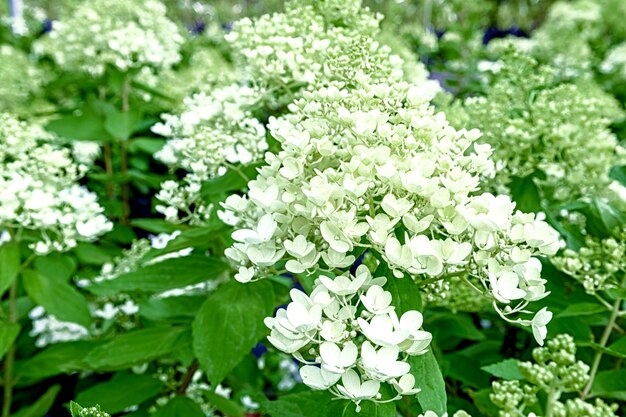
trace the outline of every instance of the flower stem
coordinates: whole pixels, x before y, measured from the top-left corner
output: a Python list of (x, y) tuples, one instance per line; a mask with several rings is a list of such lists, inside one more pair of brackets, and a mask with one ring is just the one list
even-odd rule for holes
[[(121, 143), (120, 150), (120, 173), (121, 171), (123, 181), (121, 186), (122, 202), (122, 214), (121, 223), (125, 225), (129, 225), (130, 211), (130, 186), (128, 180), (128, 139)], [(129, 111), (130, 78), (126, 75), (122, 88), (121, 95), (122, 107), (121, 111), (125, 113)]]
[(199, 363), (197, 359), (194, 359), (187, 371), (177, 391), (177, 395), (183, 395), (186, 391), (190, 383), (192, 382), (194, 374), (195, 374), (199, 367)]
[(597, 350), (593, 359), (592, 366), (590, 372), (589, 380), (582, 393), (582, 398), (584, 399), (588, 397), (590, 392), (596, 375), (603, 355), (602, 349), (605, 348), (610, 336), (618, 316), (619, 316), (622, 300), (619, 299), (614, 302), (609, 320), (599, 341), (600, 349)]
[(559, 390), (553, 389), (553, 390), (549, 392), (546, 404), (545, 417), (553, 417), (554, 413), (554, 406), (556, 402), (557, 402), (561, 395), (561, 391)]

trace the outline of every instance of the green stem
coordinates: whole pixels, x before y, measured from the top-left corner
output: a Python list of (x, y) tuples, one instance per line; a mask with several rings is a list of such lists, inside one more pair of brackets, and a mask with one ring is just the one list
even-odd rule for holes
[[(15, 346), (13, 343), (6, 354), (4, 362), (4, 377), (3, 375), (4, 391), (2, 413), (2, 417), (10, 417), (13, 392), (14, 380), (13, 378), (15, 357)], [(11, 285), (9, 292), (9, 324), (17, 323), (17, 308), (16, 304), (17, 284), (17, 279), (15, 279)]]
[(582, 398), (584, 399), (588, 397), (590, 392), (596, 375), (603, 355), (603, 350), (606, 346), (618, 316), (619, 316), (622, 300), (618, 299), (614, 303), (611, 311), (611, 315), (607, 324), (599, 341), (600, 349), (597, 350), (594, 356), (590, 372), (589, 380), (582, 393)]
[(546, 406), (545, 417), (553, 417), (554, 413), (554, 407), (555, 403), (559, 400), (561, 394), (561, 390), (552, 390), (548, 395)]
[[(123, 180), (121, 188), (122, 200), (122, 216), (121, 220), (122, 224), (127, 225), (129, 224), (130, 212), (130, 186), (128, 180), (128, 141), (126, 140), (121, 143), (120, 150), (120, 170)], [(129, 111), (130, 78), (126, 75), (122, 88), (121, 96), (122, 106), (121, 110), (125, 113)]]

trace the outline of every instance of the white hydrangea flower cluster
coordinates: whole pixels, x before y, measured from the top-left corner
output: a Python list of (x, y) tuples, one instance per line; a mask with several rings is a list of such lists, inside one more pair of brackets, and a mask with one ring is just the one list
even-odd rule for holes
[[(331, 14), (328, 6), (335, 1), (324, 0), (319, 2), (307, 1), (292, 1), (287, 3), (285, 13), (268, 14), (253, 20), (245, 18), (235, 22), (233, 29), (226, 37), (236, 55), (243, 62), (249, 78), (263, 85), (290, 87), (313, 84), (320, 78), (333, 78), (325, 62), (330, 57), (340, 57), (362, 37), (377, 33), (382, 16), (373, 14), (367, 9), (361, 8), (361, 1), (353, 0), (343, 3), (343, 8), (336, 7), (339, 13)], [(396, 59), (396, 69), (401, 72), (401, 60)], [(381, 48), (379, 44), (368, 45), (364, 42), (364, 47)]]
[(46, 313), (45, 309), (41, 306), (37, 306), (29, 312), (29, 317), (32, 321), (32, 328), (29, 334), (32, 337), (36, 337), (35, 346), (42, 348), (50, 344), (81, 340), (89, 336), (89, 330), (77, 323), (61, 321), (53, 315)]
[(90, 141), (80, 141), (76, 140), (71, 143), (72, 153), (73, 158), (78, 162), (85, 165), (90, 166), (94, 164), (96, 160), (101, 154), (101, 147), (99, 143)]
[(242, 79), (240, 83), (214, 89), (209, 95), (199, 94), (186, 100), (183, 113), (177, 116), (165, 115), (163, 123), (155, 127), (154, 131), (168, 138), (168, 144), (155, 156), (174, 170), (181, 168), (189, 173), (182, 181), (166, 181), (158, 198), (165, 203), (157, 208), (169, 221), (199, 223), (210, 216), (213, 207), (202, 202), (199, 193), (202, 182), (225, 171), (225, 167), (232, 163), (245, 164), (258, 161), (267, 147), (265, 140), (265, 128), (252, 114), (254, 108), (274, 109), (281, 108), (301, 95), (302, 91), (326, 84), (331, 80), (370, 82), (385, 80), (401, 81), (406, 75), (433, 91), (439, 91), (438, 83), (426, 80), (428, 74), (417, 60), (411, 66), (392, 53), (391, 49), (374, 40), (381, 17), (361, 7), (361, 0), (341, 1), (325, 0), (321, 2), (288, 2), (286, 12), (262, 16), (254, 20), (245, 18), (235, 23), (234, 29), (225, 37), (231, 44)]
[[(415, 378), (410, 372), (410, 366), (406, 357), (425, 354), (432, 339), (431, 333), (420, 330), (423, 320), (422, 313), (413, 310), (405, 312), (400, 317), (396, 314), (391, 293), (382, 288), (386, 281), (385, 277), (373, 277), (366, 265), (360, 265), (353, 276), (348, 273), (332, 278), (321, 274), (317, 280), (310, 297), (295, 288), (291, 292), (292, 302), (284, 309), (279, 309), (275, 318), (267, 318), (265, 323), (272, 330), (268, 340), (281, 351), (292, 354), (305, 365), (299, 370), (304, 383), (315, 390), (328, 390), (337, 397), (353, 401), (360, 410), (359, 403), (364, 400), (379, 402), (395, 401), (405, 395), (413, 395), (421, 390), (415, 386)], [(384, 398), (379, 391), (382, 383), (390, 384), (397, 393), (393, 398)]]
[(287, 1), (285, 12), (262, 16), (255, 19), (245, 18), (235, 23), (233, 29), (226, 37), (250, 82), (267, 87), (273, 94), (267, 97), (270, 107), (279, 107), (298, 97), (302, 87), (314, 89), (324, 85), (331, 81), (360, 82), (367, 80), (371, 83), (410, 80), (436, 90), (440, 88), (437, 82), (427, 80), (428, 74), (424, 67), (414, 56), (405, 61), (379, 40), (384, 40), (379, 28), (383, 15), (373, 13), (367, 8), (362, 6), (362, 0), (327, 0), (317, 1)]
[[(14, 230), (18, 233), (25, 231), (36, 231), (30, 246), (37, 254), (45, 254), (51, 251), (62, 251), (75, 247), (78, 241), (90, 241), (112, 229), (112, 223), (104, 216), (102, 207), (97, 203), (97, 195), (76, 183), (88, 169), (83, 165), (78, 165), (71, 159), (69, 150), (58, 147), (50, 141), (50, 137), (39, 127), (26, 124), (7, 114), (0, 114), (0, 228)], [(37, 144), (42, 139), (48, 143)]]
[(509, 193), (510, 184), (517, 178), (531, 178), (538, 186), (543, 198), (554, 201), (571, 201), (582, 197), (605, 192), (611, 181), (608, 168), (626, 162), (626, 152), (610, 129), (611, 122), (622, 119), (624, 114), (618, 102), (598, 87), (590, 83), (560, 83), (555, 76), (551, 67), (540, 65), (531, 57), (517, 53), (510, 53), (503, 58), (501, 70), (496, 74), (486, 96), (471, 97), (465, 100), (462, 108), (452, 108), (449, 112), (455, 126), (469, 126), (477, 128), (483, 133), (483, 141), (493, 146), (498, 175), (494, 182), (494, 189)]
[(609, 50), (607, 55), (601, 64), (599, 68), (601, 72), (608, 74), (612, 74), (623, 80), (626, 80), (626, 41), (615, 46)]
[[(476, 277), (483, 284), (476, 290), (489, 294), (499, 312), (505, 317), (522, 311), (528, 303), (546, 297), (544, 281), (540, 276), (541, 266), (535, 255), (554, 255), (560, 246), (559, 235), (545, 222), (536, 220), (534, 215), (514, 211), (515, 205), (508, 196), (476, 195), (480, 176), (492, 173), (491, 146), (474, 143), (481, 134), (477, 131), (456, 130), (449, 125), (443, 113), (435, 113), (420, 86), (398, 83), (369, 85), (350, 89), (339, 83), (305, 94), (290, 106), (291, 114), (269, 120), (270, 133), (283, 145), (279, 154), (266, 153), (266, 166), (259, 169), (259, 176), (249, 183), (247, 196), (229, 196), (223, 206), (240, 219), (232, 236), (236, 242), (225, 254), (240, 266), (236, 279), (243, 282), (250, 281), (280, 261), (286, 260), (285, 269), (296, 274), (318, 270), (341, 270), (351, 266), (360, 252), (370, 250), (380, 253), (398, 278), (408, 274), (418, 281), (444, 279), (449, 274)], [(537, 320), (538, 336), (546, 332)], [(518, 319), (520, 324), (531, 325), (531, 321)], [(501, 310), (496, 303), (506, 305)]]
[(28, 56), (22, 51), (9, 45), (0, 45), (0, 73), (3, 77), (2, 83), (0, 83), (0, 108), (5, 110), (19, 108), (21, 111), (23, 106), (27, 106), (29, 99), (35, 94), (39, 92), (45, 80), (43, 72), (31, 62)]
[(161, 68), (168, 68), (181, 60), (180, 49), (184, 39), (175, 23), (167, 18), (165, 5), (157, 0), (140, 0), (131, 2), (124, 0), (93, 0), (79, 5), (70, 16), (54, 23), (52, 31), (44, 38), (35, 44), (35, 50), (40, 54), (50, 55), (61, 68), (71, 71), (85, 72), (97, 76), (102, 75), (109, 65), (123, 72), (144, 67)]
[(208, 218), (211, 212), (211, 207), (201, 202), (200, 194), (202, 182), (224, 173), (227, 167), (232, 164), (248, 164), (259, 159), (268, 147), (265, 137), (265, 127), (252, 114), (252, 109), (262, 95), (258, 89), (235, 84), (218, 88), (208, 94), (200, 93), (186, 99), (184, 103), (185, 109), (180, 115), (163, 114), (163, 123), (156, 124), (151, 130), (169, 139), (164, 147), (154, 156), (173, 170), (183, 168), (187, 173), (181, 182), (171, 180), (164, 182), (156, 198), (164, 203), (156, 207), (157, 211), (165, 215), (166, 219), (173, 222), (187, 221), (197, 223)]

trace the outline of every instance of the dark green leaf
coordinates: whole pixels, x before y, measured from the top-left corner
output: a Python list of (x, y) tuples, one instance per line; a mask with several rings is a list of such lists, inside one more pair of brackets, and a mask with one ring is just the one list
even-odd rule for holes
[(428, 351), (426, 354), (409, 358), (409, 363), (411, 366), (411, 373), (415, 378), (417, 387), (422, 389), (417, 395), (418, 401), (424, 410), (430, 410), (440, 415), (446, 412), (447, 406), (447, 399), (444, 380), (439, 366), (432, 351)]
[(540, 193), (532, 176), (522, 178), (515, 177), (509, 185), (512, 199), (516, 202), (516, 208), (524, 212), (535, 212), (542, 211), (541, 200)]
[(19, 361), (16, 366), (16, 373), (22, 376), (21, 383), (29, 380), (36, 380), (45, 378), (63, 373), (67, 373), (88, 368), (88, 366), (82, 360), (101, 342), (85, 341), (77, 341), (58, 344), (49, 346), (39, 353), (23, 361)]
[(255, 165), (241, 166), (238, 170), (230, 169), (223, 175), (203, 184), (201, 192), (202, 196), (206, 197), (235, 190), (242, 190), (246, 188), (249, 181), (253, 179), (257, 176), (257, 169), (260, 165), (256, 163)]
[(140, 269), (129, 273), (123, 274), (114, 279), (90, 286), (89, 290), (98, 294), (114, 294), (120, 291), (162, 292), (206, 281), (217, 277), (229, 268), (228, 264), (218, 258), (201, 255), (192, 255), (184, 257), (169, 259)]
[(121, 372), (116, 374), (108, 381), (96, 384), (78, 394), (75, 401), (86, 407), (90, 407), (100, 405), (102, 409), (112, 414), (120, 412), (131, 406), (138, 405), (154, 397), (162, 391), (163, 385), (160, 381), (148, 375), (136, 374), (129, 372)]
[(483, 366), (481, 369), (498, 378), (509, 380), (519, 380), (524, 379), (519, 369), (519, 361), (516, 359), (507, 359), (487, 366)]
[(433, 329), (435, 337), (441, 345), (442, 338), (453, 339), (458, 343), (458, 341), (465, 340), (479, 341), (485, 339), (484, 333), (478, 330), (468, 315), (462, 314), (443, 313), (432, 316), (429, 320), (429, 324)]
[(570, 304), (567, 308), (557, 315), (557, 317), (576, 317), (590, 315), (607, 312), (607, 308), (602, 305), (597, 303), (591, 303), (583, 302), (583, 303)]
[(74, 287), (67, 283), (48, 276), (33, 270), (27, 270), (22, 273), (24, 286), (26, 291), (31, 299), (36, 303), (44, 307), (47, 312), (57, 317), (59, 320), (77, 323), (87, 328), (90, 326), (91, 318), (86, 300)]
[(85, 114), (80, 116), (66, 116), (52, 121), (47, 124), (46, 129), (62, 137), (79, 140), (103, 142), (107, 142), (111, 141), (111, 137), (104, 127), (103, 119), (97, 115), (93, 114)]
[(129, 139), (135, 131), (141, 121), (141, 114), (134, 111), (122, 112), (116, 111), (108, 114), (104, 123), (104, 127), (109, 134), (118, 141), (125, 141)]
[(16, 278), (19, 272), (21, 260), (20, 259), (20, 252), (18, 242), (13, 241), (0, 245), (0, 296), (8, 289)]
[(603, 371), (599, 372), (595, 377), (591, 392), (592, 396), (599, 396), (624, 401), (626, 401), (626, 369), (622, 368), (623, 369), (618, 369)]
[[(304, 416), (311, 417), (342, 417), (343, 410), (347, 408), (347, 402), (331, 404), (332, 397), (327, 391), (314, 391), (309, 390), (298, 393), (285, 395), (274, 401), (264, 400), (260, 402), (261, 410), (273, 417), (300, 417)], [(334, 416), (330, 415), (329, 410), (335, 410)]]
[(165, 140), (161, 138), (153, 137), (137, 137), (139, 138), (133, 138), (129, 146), (130, 152), (135, 153), (141, 151), (149, 155), (153, 155), (157, 152), (164, 146)]
[(242, 407), (238, 403), (234, 401), (221, 396), (214, 393), (206, 393), (205, 396), (211, 405), (214, 407), (224, 415), (230, 417), (244, 417), (245, 413)]
[(131, 224), (133, 227), (137, 227), (152, 233), (172, 233), (180, 229), (180, 227), (162, 219), (147, 218), (145, 219), (135, 219), (131, 220)]
[(35, 269), (45, 276), (61, 282), (68, 282), (75, 272), (77, 266), (75, 261), (70, 257), (66, 255), (58, 253), (52, 253), (44, 257), (37, 257), (34, 262)]
[(206, 299), (206, 296), (178, 296), (180, 297), (156, 298), (144, 299), (139, 302), (139, 314), (147, 319), (156, 321), (171, 320), (192, 319), (197, 315), (198, 311)]
[(54, 403), (57, 396), (61, 389), (61, 385), (55, 385), (50, 388), (40, 397), (31, 405), (27, 407), (20, 410), (12, 415), (12, 417), (44, 417), (48, 412)]
[(250, 351), (266, 332), (263, 320), (272, 313), (274, 305), (274, 291), (271, 283), (264, 280), (248, 284), (231, 282), (221, 287), (209, 296), (199, 312), (193, 324), (194, 351), (211, 384), (215, 386), (220, 383), (223, 379)]
[(152, 415), (155, 417), (204, 417), (205, 415), (199, 405), (189, 398), (184, 396), (178, 396), (169, 400), (168, 403)]
[(0, 321), (0, 358), (1, 360), (14, 342), (18, 335), (20, 331), (21, 327), (18, 323), (11, 323)]
[(110, 253), (105, 250), (100, 246), (95, 244), (81, 242), (74, 248), (74, 252), (81, 264), (86, 265), (91, 265), (98, 266), (102, 265), (107, 262), (110, 262), (113, 258)]
[(393, 304), (398, 315), (400, 316), (407, 311), (413, 310), (422, 311), (422, 305), (421, 294), (416, 284), (410, 277), (396, 278), (389, 269), (385, 263), (382, 260), (373, 277), (384, 276), (388, 279), (383, 289), (390, 292), (392, 296)]
[(147, 362), (170, 353), (173, 349), (178, 339), (186, 329), (183, 327), (154, 327), (129, 332), (115, 337), (108, 342), (94, 349), (84, 360), (91, 366), (98, 369), (119, 369)]

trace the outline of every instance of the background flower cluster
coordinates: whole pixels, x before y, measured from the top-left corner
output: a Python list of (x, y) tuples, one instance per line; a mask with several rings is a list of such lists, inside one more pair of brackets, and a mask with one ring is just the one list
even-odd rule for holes
[(0, 4), (0, 356), (1, 416), (249, 417), (399, 417), (617, 417), (626, 406), (626, 333), (626, 29), (626, 3), (621, 0), (473, 0), (267, 0), (239, 1), (15, 0)]

